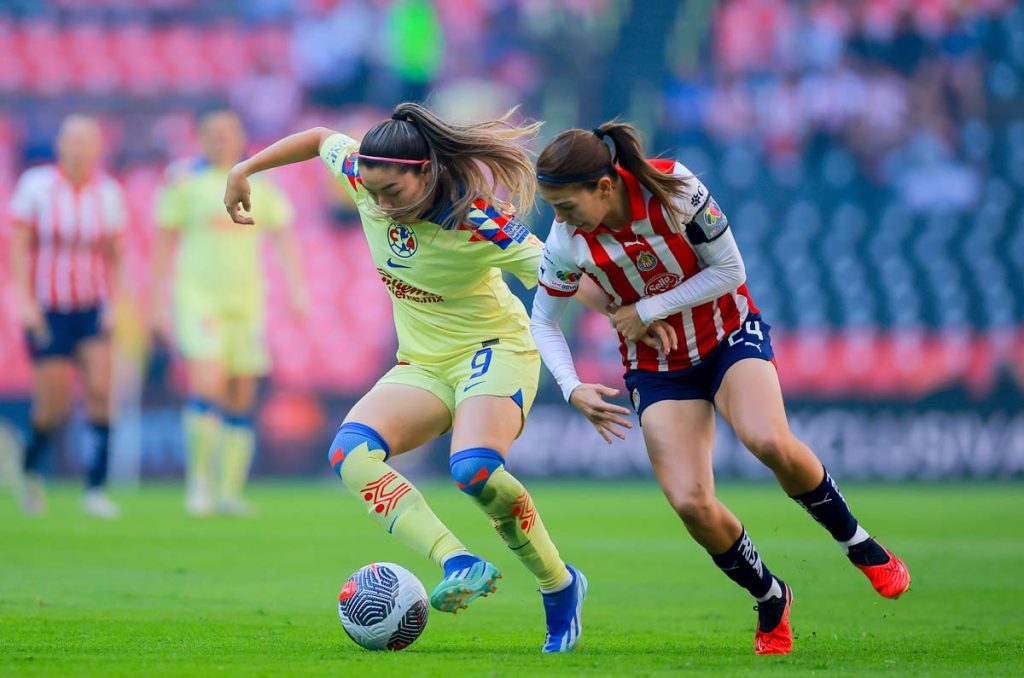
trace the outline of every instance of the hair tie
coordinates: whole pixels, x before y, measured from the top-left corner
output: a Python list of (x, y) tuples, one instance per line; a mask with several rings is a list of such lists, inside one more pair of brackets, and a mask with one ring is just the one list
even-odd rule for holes
[(598, 128), (594, 128), (590, 131), (595, 135), (601, 140), (603, 141), (608, 133)]
[(392, 121), (393, 120), (408, 122), (412, 121), (408, 118), (408, 114), (404, 113), (393, 113), (391, 117)]

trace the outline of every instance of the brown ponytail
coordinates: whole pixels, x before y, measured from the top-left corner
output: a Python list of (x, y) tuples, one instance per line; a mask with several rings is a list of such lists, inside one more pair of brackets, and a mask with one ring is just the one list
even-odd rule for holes
[[(632, 124), (614, 121), (608, 121), (593, 130), (571, 129), (561, 132), (544, 149), (537, 160), (537, 178), (540, 184), (561, 185), (581, 183), (592, 191), (601, 177), (609, 176), (616, 182), (619, 176), (615, 169), (616, 164), (634, 175), (640, 183), (652, 193), (662, 205), (673, 229), (682, 233), (682, 214), (672, 200), (683, 196), (688, 179), (659, 171), (646, 160), (640, 133)], [(610, 139), (614, 148), (614, 155), (605, 140)]]
[[(365, 135), (360, 144), (360, 153), (373, 156), (430, 161), (428, 189), (422, 199), (405, 208), (384, 210), (391, 218), (419, 217), (439, 196), (453, 207), (441, 226), (448, 229), (456, 228), (465, 222), (474, 201), (480, 199), (500, 207), (506, 200), (512, 203), (512, 210), (528, 211), (532, 207), (536, 189), (535, 175), (527, 152), (515, 142), (535, 136), (542, 123), (531, 123), (517, 126), (510, 122), (516, 109), (509, 111), (499, 119), (477, 123), (461, 124), (446, 122), (423, 105), (407, 102), (395, 107), (391, 118), (378, 124)], [(371, 167), (377, 161), (362, 159), (360, 164)], [(404, 165), (402, 171), (411, 171), (416, 165)], [(498, 193), (503, 189), (508, 195), (504, 198)]]

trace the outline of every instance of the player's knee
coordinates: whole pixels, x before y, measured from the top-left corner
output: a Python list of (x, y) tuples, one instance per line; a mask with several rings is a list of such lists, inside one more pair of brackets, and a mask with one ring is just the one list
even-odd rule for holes
[(110, 410), (110, 401), (108, 393), (104, 391), (102, 392), (93, 392), (88, 395), (85, 402), (87, 416), (91, 420), (97, 420), (107, 418)]
[(67, 413), (63, 413), (52, 410), (34, 412), (32, 418), (32, 423), (35, 428), (48, 433), (54, 432), (61, 428), (68, 419), (70, 415), (70, 408)]
[(788, 430), (780, 429), (769, 429), (761, 431), (756, 431), (745, 434), (741, 439), (745, 446), (763, 463), (770, 468), (774, 469), (786, 465), (791, 455), (793, 436)]
[(716, 501), (713, 494), (704, 491), (694, 490), (671, 495), (669, 497), (670, 504), (683, 521), (688, 525), (700, 526), (710, 524), (714, 515), (716, 505)]
[(70, 417), (72, 408), (70, 402), (65, 402), (60, 399), (54, 399), (53, 402), (37, 404), (34, 408), (32, 415), (33, 424), (41, 430), (52, 431), (58, 429), (65, 424)]
[(492, 448), (470, 448), (456, 453), (450, 457), (449, 464), (452, 477), (459, 489), (472, 496), (479, 496), (491, 475), (505, 463), (501, 454)]
[(385, 460), (390, 453), (390, 448), (381, 435), (374, 429), (366, 425), (354, 422), (345, 422), (339, 429), (328, 452), (328, 459), (332, 468), (340, 477), (342, 472), (342, 466), (346, 458), (364, 444), (367, 451), (378, 450), (384, 450)]

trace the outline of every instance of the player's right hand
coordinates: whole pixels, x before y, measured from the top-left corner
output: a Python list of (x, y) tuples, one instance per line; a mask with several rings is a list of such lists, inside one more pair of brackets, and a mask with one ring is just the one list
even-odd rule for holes
[(224, 204), (233, 222), (244, 225), (255, 225), (253, 217), (243, 215), (241, 211), (251, 212), (250, 186), (247, 177), (237, 164), (228, 174), (224, 198)]
[(607, 443), (612, 444), (612, 436), (625, 440), (625, 434), (617, 428), (631, 429), (633, 424), (624, 419), (620, 415), (629, 416), (630, 411), (624, 407), (606, 402), (603, 397), (613, 397), (619, 394), (619, 390), (599, 384), (580, 384), (571, 393), (569, 402), (582, 412), (591, 422)]
[(648, 334), (639, 340), (646, 345), (657, 350), (662, 350), (667, 357), (673, 350), (678, 349), (678, 338), (675, 329), (669, 324), (662, 320), (657, 320), (648, 327)]
[(31, 334), (36, 341), (42, 345), (49, 344), (49, 327), (45, 317), (39, 304), (33, 299), (25, 299), (20, 306), (20, 322), (25, 331)]

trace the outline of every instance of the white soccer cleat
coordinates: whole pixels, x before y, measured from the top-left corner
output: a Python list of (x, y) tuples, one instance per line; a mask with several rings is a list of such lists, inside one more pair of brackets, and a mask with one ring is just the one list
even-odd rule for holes
[(251, 504), (241, 499), (223, 499), (216, 504), (216, 512), (220, 514), (241, 517), (249, 517), (253, 516), (255, 512)]
[(88, 490), (83, 498), (82, 505), (82, 509), (85, 513), (94, 517), (105, 519), (115, 519), (119, 517), (120, 512), (117, 506), (103, 490)]
[(185, 508), (188, 513), (193, 516), (199, 517), (211, 515), (214, 510), (214, 503), (212, 495), (208, 492), (197, 488), (193, 488), (188, 493), (185, 500)]

